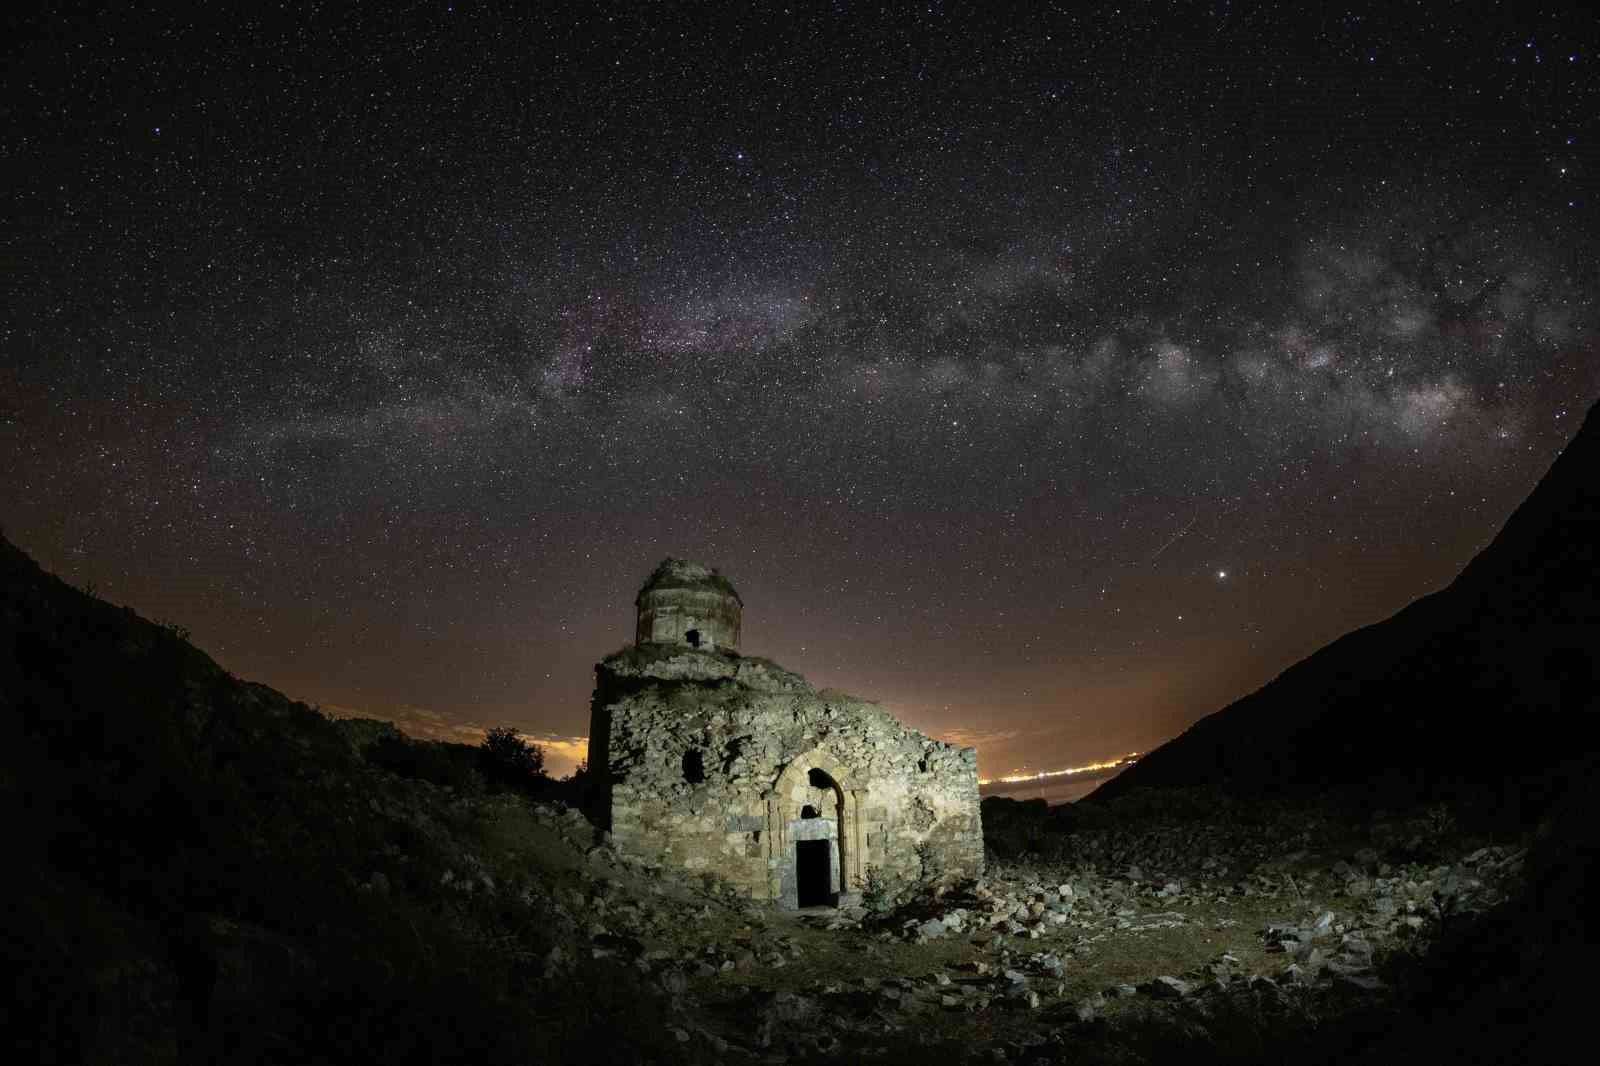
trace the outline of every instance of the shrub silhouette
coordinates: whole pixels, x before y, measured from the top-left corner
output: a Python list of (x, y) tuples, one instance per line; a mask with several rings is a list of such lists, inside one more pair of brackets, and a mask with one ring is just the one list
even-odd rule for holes
[(510, 727), (497, 727), (489, 730), (479, 750), (480, 764), (484, 777), (504, 787), (525, 792), (536, 790), (548, 780), (544, 767), (544, 750), (521, 736), (518, 730)]

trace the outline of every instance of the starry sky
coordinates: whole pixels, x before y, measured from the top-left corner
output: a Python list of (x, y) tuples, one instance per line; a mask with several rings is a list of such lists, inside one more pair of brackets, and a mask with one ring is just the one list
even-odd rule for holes
[(0, 520), (10, 538), (68, 581), (190, 631), (226, 668), (336, 713), (381, 716), (436, 737), (510, 724), (546, 742), (557, 773), (581, 756), (595, 661), (632, 639), (633, 592), (669, 552), (720, 567), (744, 596), (744, 645), (828, 685), (878, 699), (918, 729), (977, 747), (985, 776), (1082, 764), (1154, 746), (1334, 638), (1448, 582), (1535, 483), (1600, 392), (1595, 143), (1600, 140), (1600, 30), (1577, 7), (1477, 4), (1334, 7), (1223, 4), (1044, 5), (1000, 16), (987, 5), (474, 5), (130, 5), (6, 15), (0, 333)]

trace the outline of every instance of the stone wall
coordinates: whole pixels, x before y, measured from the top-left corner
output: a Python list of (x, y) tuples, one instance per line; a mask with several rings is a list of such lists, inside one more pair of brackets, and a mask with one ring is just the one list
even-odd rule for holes
[(842, 693), (815, 689), (799, 676), (766, 660), (661, 645), (627, 648), (598, 664), (591, 730), (591, 765), (601, 777), (601, 815), (620, 853), (635, 860), (719, 877), (753, 897), (796, 907), (825, 879), (829, 896), (859, 892), (870, 869), (892, 886), (918, 878), (953, 879), (981, 874), (983, 854), (975, 751), (936, 741), (902, 724), (877, 705)]

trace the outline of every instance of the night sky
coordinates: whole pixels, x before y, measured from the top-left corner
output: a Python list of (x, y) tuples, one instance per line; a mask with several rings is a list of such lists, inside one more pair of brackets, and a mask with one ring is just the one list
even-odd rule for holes
[(383, 717), (440, 737), (505, 723), (551, 742), (551, 767), (567, 771), (586, 731), (593, 662), (632, 639), (634, 591), (669, 552), (720, 567), (745, 599), (744, 649), (886, 705), (916, 728), (978, 746), (984, 775), (1074, 765), (1155, 746), (1321, 645), (1448, 582), (1529, 491), (1600, 392), (1595, 144), (1600, 143), (1600, 30), (1577, 9), (1425, 4), (1404, 15), (1293, 5), (1139, 5), (1004, 18), (932, 3), (881, 16), (848, 4), (731, 8), (429, 4), (349, 15), (309, 5), (262, 17), (254, 4), (192, 16), (115, 4), (107, 15), (48, 13), (6, 25), (0, 338), (0, 520), (10, 538), (64, 578), (155, 619), (180, 623), (229, 670), (335, 712)]

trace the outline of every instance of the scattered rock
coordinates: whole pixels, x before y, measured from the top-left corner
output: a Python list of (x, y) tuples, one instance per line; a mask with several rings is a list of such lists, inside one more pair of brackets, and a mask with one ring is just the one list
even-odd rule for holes
[(1138, 990), (1154, 998), (1169, 999), (1179, 999), (1189, 996), (1195, 989), (1191, 983), (1172, 976), (1163, 975), (1152, 979), (1139, 987)]

